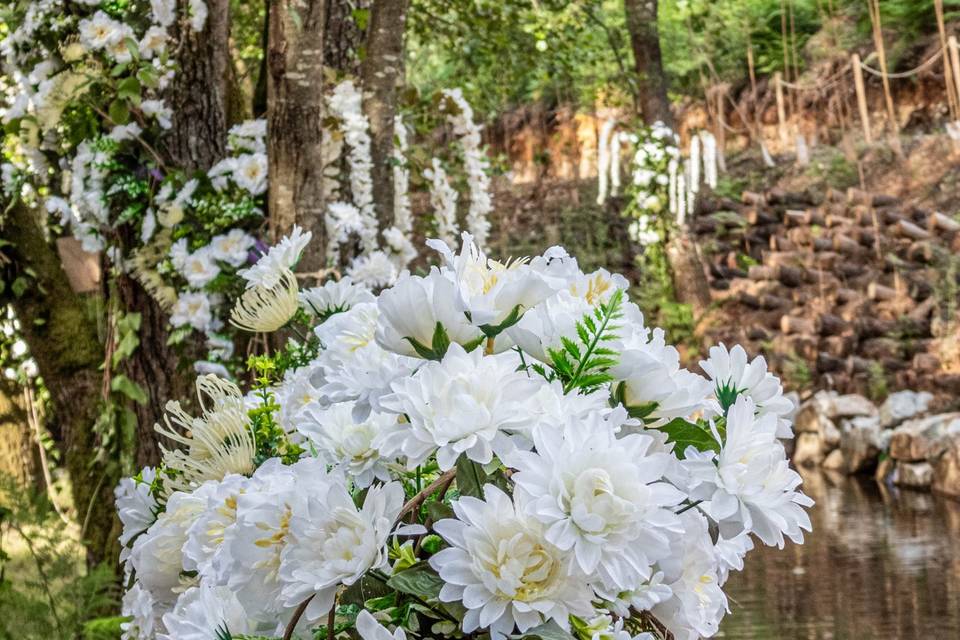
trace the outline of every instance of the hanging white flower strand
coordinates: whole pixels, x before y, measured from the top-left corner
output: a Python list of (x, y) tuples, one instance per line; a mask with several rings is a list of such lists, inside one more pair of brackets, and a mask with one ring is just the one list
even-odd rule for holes
[(718, 182), (718, 165), (717, 142), (715, 136), (707, 130), (702, 130), (699, 135), (703, 146), (703, 156), (704, 178), (705, 183), (712, 189), (716, 189)]
[(489, 161), (482, 148), (481, 131), (482, 127), (474, 122), (473, 109), (463, 96), (461, 88), (443, 90), (443, 95), (457, 107), (457, 113), (448, 113), (447, 120), (452, 126), (454, 132), (460, 139), (464, 157), (464, 165), (468, 185), (470, 202), (466, 218), (467, 227), (479, 247), (485, 248), (490, 226), (487, 216), (493, 209), (490, 192)]
[(620, 164), (621, 146), (625, 137), (621, 131), (616, 131), (611, 138), (610, 163), (611, 196), (615, 197), (619, 194), (619, 190), (621, 186)]
[(432, 169), (424, 169), (424, 176), (430, 180), (430, 203), (433, 208), (437, 227), (437, 237), (450, 245), (454, 242), (458, 229), (456, 217), (456, 208), (458, 197), (458, 192), (449, 185), (446, 173), (438, 158), (432, 158)]
[(607, 200), (608, 186), (608, 175), (610, 163), (609, 144), (611, 134), (616, 124), (616, 119), (608, 119), (602, 124), (598, 141), (598, 189), (597, 204), (601, 205)]
[(370, 147), (369, 122), (362, 110), (362, 94), (350, 79), (336, 86), (328, 101), (332, 113), (340, 120), (345, 140), (350, 150), (347, 157), (350, 170), (350, 181), (353, 203), (360, 214), (361, 226), (359, 233), (363, 252), (368, 253), (378, 249), (378, 225), (374, 205), (372, 177), (371, 173), (373, 164)]

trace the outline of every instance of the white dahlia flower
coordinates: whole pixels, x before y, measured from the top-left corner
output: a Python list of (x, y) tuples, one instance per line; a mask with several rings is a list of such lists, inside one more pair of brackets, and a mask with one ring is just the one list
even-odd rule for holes
[(540, 425), (532, 431), (536, 452), (517, 452), (507, 458), (506, 463), (518, 471), (512, 477), (516, 484), (515, 500), (524, 513), (544, 524), (546, 540), (564, 551), (572, 551), (581, 570), (586, 574), (597, 577), (606, 585), (624, 590), (633, 589), (650, 577), (652, 564), (669, 553), (669, 536), (679, 530), (679, 521), (670, 508), (684, 501), (684, 494), (662, 480), (673, 458), (669, 454), (652, 452), (655, 440), (646, 434), (630, 434), (617, 439), (615, 432), (626, 417), (624, 410), (605, 418), (599, 413), (590, 414), (585, 420), (571, 420), (554, 426)]
[(441, 362), (428, 362), (412, 376), (395, 381), (392, 386), (393, 394), (382, 399), (381, 403), (386, 409), (407, 417), (409, 423), (397, 423), (386, 429), (378, 444), (385, 455), (405, 457), (409, 468), (413, 469), (435, 453), (441, 470), (447, 470), (453, 467), (461, 454), (480, 464), (488, 464), (495, 454), (502, 459), (516, 448), (519, 438), (514, 434), (528, 432), (537, 417), (531, 410), (530, 399), (541, 383), (516, 370), (516, 359), (509, 354), (485, 357), (479, 348), (468, 354), (459, 344), (452, 344)]
[(483, 501), (466, 495), (452, 504), (457, 519), (443, 519), (433, 527), (451, 546), (431, 556), (430, 563), (444, 581), (439, 597), (442, 602), (461, 602), (467, 610), (462, 623), (463, 632), (471, 633), (479, 629), (489, 629), (492, 640), (502, 640), (516, 629), (521, 633), (550, 620), (569, 630), (569, 615), (592, 616), (594, 612), (591, 602), (592, 593), (586, 577), (576, 570), (568, 554), (546, 541), (542, 524), (517, 511), (509, 496), (492, 485), (485, 485)]

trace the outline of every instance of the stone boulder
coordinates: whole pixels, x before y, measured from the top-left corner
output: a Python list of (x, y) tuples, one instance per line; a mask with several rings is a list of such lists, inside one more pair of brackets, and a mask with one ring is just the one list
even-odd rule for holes
[(890, 442), (890, 457), (898, 461), (915, 462), (931, 460), (939, 457), (947, 445), (948, 438), (960, 433), (960, 412), (907, 420), (893, 430)]
[(824, 469), (836, 471), (846, 471), (846, 464), (841, 449), (835, 449), (826, 456), (820, 466)]
[(819, 435), (815, 433), (805, 432), (797, 435), (792, 460), (796, 466), (805, 466), (810, 467), (819, 465), (824, 460), (825, 456), (823, 449), (823, 444)]
[(926, 490), (930, 489), (934, 476), (934, 468), (929, 462), (907, 462), (897, 461), (892, 480), (895, 485), (906, 488)]
[(953, 436), (947, 440), (943, 453), (933, 463), (933, 472), (932, 489), (937, 492), (960, 498), (960, 436)]
[(906, 420), (926, 412), (934, 396), (928, 392), (916, 392), (907, 390), (890, 394), (879, 409), (880, 426), (885, 429), (894, 427)]
[(880, 453), (886, 449), (889, 441), (889, 433), (880, 429), (878, 417), (862, 416), (843, 422), (841, 450), (846, 464), (846, 469), (849, 474), (871, 472), (875, 469)]

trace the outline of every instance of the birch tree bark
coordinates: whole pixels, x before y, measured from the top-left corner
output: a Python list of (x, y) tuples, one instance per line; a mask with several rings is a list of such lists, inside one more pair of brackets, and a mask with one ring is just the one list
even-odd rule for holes
[(322, 138), (322, 122), (324, 110), (324, 27), (325, 0), (272, 0), (269, 13), (268, 55), (268, 99), (267, 104), (269, 175), (268, 207), (273, 235), (278, 238), (296, 224), (313, 233), (314, 238), (304, 251), (299, 270), (310, 272), (323, 267), (325, 245)]
[(404, 79), (404, 36), (406, 16), (409, 6), (409, 0), (377, 0), (372, 6), (365, 48), (366, 54), (362, 68), (362, 79), (364, 94), (364, 111), (370, 122), (373, 193), (380, 231), (392, 225), (393, 215), (394, 189), (391, 162), (394, 140), (394, 121), (396, 114), (397, 92)]

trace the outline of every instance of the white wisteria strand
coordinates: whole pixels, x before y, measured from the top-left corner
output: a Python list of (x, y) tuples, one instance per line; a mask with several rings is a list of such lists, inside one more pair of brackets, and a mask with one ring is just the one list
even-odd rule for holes
[(473, 109), (464, 97), (461, 88), (444, 89), (443, 95), (455, 106), (455, 110), (448, 114), (447, 119), (452, 126), (454, 134), (458, 136), (463, 152), (463, 159), (469, 193), (469, 202), (466, 218), (467, 229), (473, 236), (478, 246), (482, 248), (486, 247), (490, 226), (488, 215), (493, 209), (492, 199), (490, 191), (489, 161), (482, 147), (481, 132), (483, 128), (474, 121)]

